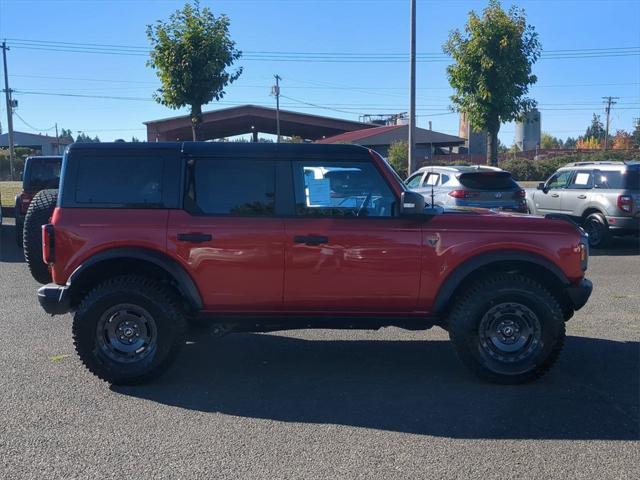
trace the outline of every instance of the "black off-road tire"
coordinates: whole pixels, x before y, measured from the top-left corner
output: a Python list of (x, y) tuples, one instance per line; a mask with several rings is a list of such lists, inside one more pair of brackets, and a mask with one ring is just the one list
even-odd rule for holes
[[(115, 385), (132, 385), (145, 383), (161, 375), (172, 363), (185, 341), (185, 318), (174, 293), (157, 282), (143, 277), (129, 275), (109, 279), (95, 288), (84, 298), (75, 314), (73, 322), (73, 337), (76, 350), (85, 367), (100, 379)], [(118, 344), (115, 350), (109, 340), (113, 341), (108, 332), (110, 328), (118, 333), (118, 322), (124, 326), (124, 319), (133, 318), (130, 312), (151, 320), (153, 336), (148, 345), (128, 357), (119, 355), (117, 348), (126, 348)]]
[(583, 222), (583, 227), (589, 235), (589, 246), (593, 248), (605, 248), (611, 243), (611, 235), (607, 221), (603, 214), (599, 213), (592, 213), (585, 218)]
[(38, 192), (34, 197), (25, 215), (23, 231), (23, 249), (24, 257), (27, 263), (32, 276), (36, 281), (42, 284), (50, 283), (52, 281), (48, 266), (44, 262), (42, 256), (42, 226), (48, 223), (56, 206), (58, 195), (58, 189), (51, 189)]
[[(519, 384), (536, 380), (548, 371), (558, 358), (564, 344), (565, 326), (562, 310), (555, 297), (539, 283), (525, 276), (517, 274), (495, 274), (479, 280), (458, 299), (449, 317), (449, 335), (458, 356), (462, 363), (482, 379), (498, 384)], [(516, 352), (505, 352), (500, 349), (514, 347), (503, 342), (515, 338), (502, 335), (510, 325), (519, 326), (519, 330), (532, 332), (531, 337)], [(491, 330), (487, 325), (497, 325), (495, 336), (488, 335)], [(523, 324), (537, 324), (538, 328), (523, 328)]]

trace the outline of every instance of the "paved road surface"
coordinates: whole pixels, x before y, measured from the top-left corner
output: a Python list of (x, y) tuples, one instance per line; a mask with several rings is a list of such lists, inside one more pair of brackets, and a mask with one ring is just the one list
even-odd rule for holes
[(239, 334), (220, 339), (195, 338), (186, 347), (176, 366), (156, 383), (144, 387), (112, 388), (88, 374), (74, 355), (70, 334), (71, 316), (49, 318), (38, 308), (35, 296), (36, 286), (13, 243), (13, 226), (5, 225), (1, 231), (0, 276), (3, 288), (0, 303), (0, 479), (45, 478), (246, 478), (263, 479), (522, 478), (638, 478), (639, 400), (640, 257), (636, 240), (619, 241), (614, 249), (592, 258), (589, 274), (596, 286), (591, 302), (569, 322), (566, 348), (554, 371), (533, 385), (503, 387), (480, 383), (457, 363), (444, 331), (408, 332), (393, 328), (376, 332), (304, 331), (269, 334)]

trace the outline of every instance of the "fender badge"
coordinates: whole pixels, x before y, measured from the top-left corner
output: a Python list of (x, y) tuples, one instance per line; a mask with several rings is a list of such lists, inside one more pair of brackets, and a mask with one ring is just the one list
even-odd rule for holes
[(438, 236), (435, 235), (428, 238), (427, 239), (428, 244), (432, 247), (433, 247), (437, 244), (439, 240)]

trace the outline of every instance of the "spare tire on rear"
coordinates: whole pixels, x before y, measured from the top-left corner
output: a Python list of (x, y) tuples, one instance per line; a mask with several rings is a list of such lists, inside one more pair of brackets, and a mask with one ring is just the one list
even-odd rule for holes
[(48, 267), (44, 262), (42, 256), (42, 226), (49, 222), (57, 203), (58, 193), (58, 189), (50, 189), (41, 191), (36, 194), (31, 202), (24, 219), (23, 236), (23, 246), (24, 256), (32, 276), (38, 283), (45, 284), (51, 282), (52, 280)]

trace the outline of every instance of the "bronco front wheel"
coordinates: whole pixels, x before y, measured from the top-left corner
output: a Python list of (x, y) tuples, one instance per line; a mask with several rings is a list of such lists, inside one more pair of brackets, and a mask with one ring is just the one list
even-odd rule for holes
[(523, 383), (536, 379), (548, 371), (557, 359), (564, 343), (565, 326), (561, 308), (551, 293), (537, 282), (524, 276), (515, 274), (499, 274), (481, 280), (468, 290), (456, 304), (449, 318), (449, 334), (461, 362), (482, 378), (496, 383), (511, 384)]

